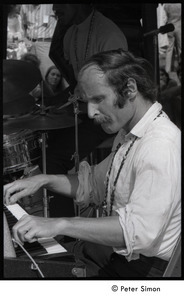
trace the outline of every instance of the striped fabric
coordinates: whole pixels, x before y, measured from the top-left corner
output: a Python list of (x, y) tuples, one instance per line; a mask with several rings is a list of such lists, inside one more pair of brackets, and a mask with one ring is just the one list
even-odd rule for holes
[(22, 4), (20, 13), (22, 18), (22, 23), (24, 27), (25, 29), (26, 27), (26, 37), (30, 39), (31, 40), (41, 38), (45, 39), (52, 38), (55, 29), (56, 23), (57, 22), (54, 13), (52, 9), (53, 4), (40, 4), (36, 5), (30, 4), (28, 5), (23, 5)]

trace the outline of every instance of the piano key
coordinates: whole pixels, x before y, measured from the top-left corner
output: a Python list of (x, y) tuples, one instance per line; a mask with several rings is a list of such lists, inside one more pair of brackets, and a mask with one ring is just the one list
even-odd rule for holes
[[(12, 229), (13, 227), (17, 222), (19, 218), (20, 217), (24, 214), (25, 214), (24, 212), (19, 205), (14, 206), (13, 204), (12, 213), (10, 206), (5, 206), (4, 204), (4, 210), (7, 220), (10, 231), (12, 234)], [(43, 254), (47, 254), (47, 252), (45, 248), (38, 242), (31, 243), (25, 242), (24, 244), (24, 248), (33, 256), (35, 256)], [(15, 250), (17, 257), (24, 256), (26, 255), (22, 248), (17, 244), (15, 243), (14, 242)], [(17, 211), (16, 209), (17, 207)], [(15, 216), (16, 214), (16, 218)]]
[[(66, 252), (68, 251), (53, 238), (55, 237), (50, 237), (48, 238), (38, 238), (37, 242), (30, 243), (26, 242), (25, 241), (24, 246), (28, 252), (31, 251), (30, 254), (33, 256), (37, 255), (42, 256), (40, 255), (54, 254)], [(12, 228), (16, 223), (23, 215), (28, 214), (19, 204), (15, 203), (16, 204), (8, 205), (4, 205), (4, 210), (7, 217), (8, 225)], [(22, 250), (19, 246), (16, 254), (18, 255), (22, 255), (23, 250)], [(11, 225), (9, 225), (9, 218), (10, 220)]]

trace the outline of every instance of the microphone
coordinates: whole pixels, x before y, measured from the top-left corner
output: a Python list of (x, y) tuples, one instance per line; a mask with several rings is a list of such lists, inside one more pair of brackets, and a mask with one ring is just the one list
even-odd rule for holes
[(144, 34), (144, 37), (155, 35), (160, 33), (163, 34), (174, 31), (175, 28), (173, 24), (172, 23), (168, 23), (170, 24), (167, 24), (163, 26), (162, 26), (159, 28), (155, 30), (153, 30)]

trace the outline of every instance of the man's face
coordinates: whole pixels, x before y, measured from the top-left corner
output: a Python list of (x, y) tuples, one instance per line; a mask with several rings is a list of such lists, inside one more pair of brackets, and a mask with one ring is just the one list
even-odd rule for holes
[(61, 20), (64, 25), (68, 25), (76, 23), (75, 22), (75, 20), (77, 12), (77, 4), (54, 4), (53, 6), (53, 10), (58, 18)]
[(105, 132), (110, 134), (118, 132), (122, 127), (129, 132), (130, 129), (130, 124), (135, 112), (134, 103), (127, 100), (123, 108), (119, 108), (117, 103), (118, 97), (114, 90), (108, 83), (106, 80), (106, 75), (102, 72), (94, 65), (86, 68), (83, 72), (79, 74), (78, 85), (79, 90), (81, 98), (87, 103), (88, 109), (88, 116), (96, 122), (101, 125)]

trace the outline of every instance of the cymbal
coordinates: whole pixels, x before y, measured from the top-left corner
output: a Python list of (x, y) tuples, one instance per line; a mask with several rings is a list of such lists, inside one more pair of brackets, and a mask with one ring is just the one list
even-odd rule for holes
[[(8, 134), (14, 131), (14, 132), (21, 129), (29, 129), (33, 131), (45, 131), (55, 129), (67, 128), (76, 126), (75, 125), (75, 118), (72, 116), (66, 114), (66, 112), (62, 112), (64, 113), (56, 114), (47, 113), (44, 115), (39, 114), (35, 115), (31, 115), (24, 117), (20, 117), (15, 119), (5, 120), (3, 123), (3, 130), (4, 134)], [(79, 125), (82, 121), (78, 119), (78, 123)]]
[(11, 100), (13, 101), (3, 102), (3, 114), (6, 115), (16, 115), (25, 114), (28, 112), (32, 111), (35, 105), (35, 99), (30, 95), (25, 95), (16, 99)]
[(41, 82), (42, 78), (40, 70), (33, 64), (31, 63), (19, 60), (3, 60), (3, 102), (7, 103), (11, 102), (28, 94)]
[(17, 128), (13, 126), (11, 122), (8, 123), (10, 124), (3, 125), (3, 134), (8, 135), (12, 134), (13, 133), (19, 132), (20, 130), (20, 128)]

